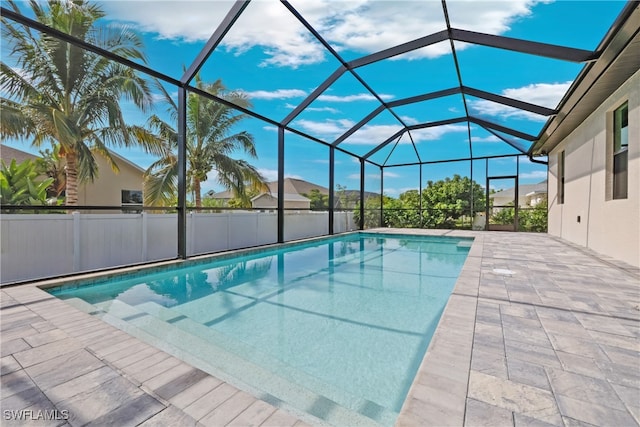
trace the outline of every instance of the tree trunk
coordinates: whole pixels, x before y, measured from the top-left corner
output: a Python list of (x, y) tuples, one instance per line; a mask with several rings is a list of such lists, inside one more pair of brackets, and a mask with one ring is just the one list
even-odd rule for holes
[(195, 206), (198, 208), (202, 207), (201, 194), (201, 190), (200, 181), (199, 179), (194, 177), (193, 182), (193, 189), (195, 196)]
[(66, 156), (66, 164), (65, 168), (66, 176), (66, 197), (65, 204), (69, 206), (78, 206), (78, 184), (77, 161), (77, 157), (75, 152), (67, 152), (65, 158)]

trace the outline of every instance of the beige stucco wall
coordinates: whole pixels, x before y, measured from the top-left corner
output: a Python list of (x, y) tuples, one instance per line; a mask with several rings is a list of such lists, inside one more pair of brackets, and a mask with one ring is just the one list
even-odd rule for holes
[(121, 206), (121, 190), (143, 190), (143, 171), (116, 157), (115, 161), (119, 168), (119, 172), (115, 173), (105, 159), (100, 155), (95, 155), (98, 165), (99, 175), (94, 181), (80, 185), (78, 197), (80, 205), (103, 206)]
[[(635, 266), (640, 266), (640, 70), (628, 80), (558, 146), (549, 154), (549, 233)], [(611, 136), (607, 137), (607, 118), (609, 113), (628, 100), (629, 114), (628, 198), (614, 200), (607, 196), (607, 179), (611, 179), (607, 172), (607, 144)], [(557, 198), (558, 154), (565, 149), (565, 204), (559, 205)], [(580, 223), (576, 220), (580, 215)]]

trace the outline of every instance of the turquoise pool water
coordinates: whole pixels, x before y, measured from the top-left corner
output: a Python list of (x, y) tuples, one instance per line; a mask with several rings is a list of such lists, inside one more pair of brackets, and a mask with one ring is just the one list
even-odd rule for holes
[(267, 400), (274, 398), (335, 425), (393, 425), (422, 359), (467, 255), (472, 240), (457, 238), (357, 233), (290, 247), (286, 247), (141, 276), (116, 278), (103, 283), (47, 289), (54, 295), (176, 355), (224, 379), (247, 387)]

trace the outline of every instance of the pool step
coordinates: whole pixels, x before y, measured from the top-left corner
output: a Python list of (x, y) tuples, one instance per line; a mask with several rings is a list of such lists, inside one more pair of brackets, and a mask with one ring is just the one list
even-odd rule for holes
[[(115, 299), (108, 308), (104, 304), (105, 312), (99, 316), (105, 321), (221, 379), (253, 393), (271, 404), (278, 405), (280, 400), (284, 400), (295, 407), (322, 418), (327, 422), (338, 425), (373, 426), (381, 425), (372, 419), (321, 396), (302, 386), (291, 382), (274, 373), (215, 344), (222, 341), (210, 341), (198, 335), (206, 333), (202, 328), (206, 329), (210, 338), (224, 340), (225, 345), (229, 344), (229, 338), (187, 318), (181, 318), (173, 323), (162, 320), (145, 310), (154, 312), (161, 317), (171, 319), (182, 316), (177, 312), (154, 303), (147, 303), (136, 306), (131, 306)], [(269, 390), (262, 390), (241, 380), (242, 376), (260, 380), (257, 383), (268, 385)], [(237, 350), (243, 346), (238, 342), (234, 346)], [(360, 406), (366, 406), (366, 400)], [(308, 376), (308, 381), (315, 380)]]
[[(377, 412), (375, 419), (384, 424), (392, 424), (397, 415), (367, 400), (338, 389), (331, 385), (275, 358), (245, 343), (197, 322), (171, 308), (164, 307), (154, 302), (148, 302), (134, 306), (148, 312), (154, 316), (167, 321), (189, 334), (202, 338), (205, 342), (218, 344), (226, 350), (230, 351), (237, 358), (248, 359), (249, 363), (259, 366), (269, 375), (267, 383), (261, 380), (260, 384), (267, 384), (267, 387), (262, 387), (265, 391), (291, 403), (306, 396), (298, 396), (299, 391), (289, 379), (294, 377), (297, 384), (304, 384), (323, 395), (338, 396), (340, 410), (337, 414), (342, 417), (338, 424), (344, 425), (347, 421), (340, 412), (344, 410), (343, 406), (349, 408), (357, 408), (364, 412), (375, 407)], [(348, 424), (367, 425), (372, 423), (371, 417), (365, 415), (366, 422), (357, 422), (361, 415), (357, 414), (357, 418), (348, 420)], [(322, 400), (318, 394), (309, 391), (316, 402)], [(353, 414), (357, 413), (357, 409), (345, 409), (348, 413)], [(309, 400), (307, 408), (318, 406)], [(238, 370), (240, 376), (245, 372)], [(292, 397), (289, 393), (296, 393)], [(304, 392), (308, 391), (305, 386)]]
[(68, 304), (72, 306), (77, 309), (89, 314), (95, 314), (99, 311), (101, 311), (101, 309), (79, 298), (73, 297), (75, 298), (70, 298), (63, 300)]
[(459, 242), (458, 242), (456, 246), (457, 249), (469, 249), (472, 247), (473, 241), (474, 240), (463, 240)]

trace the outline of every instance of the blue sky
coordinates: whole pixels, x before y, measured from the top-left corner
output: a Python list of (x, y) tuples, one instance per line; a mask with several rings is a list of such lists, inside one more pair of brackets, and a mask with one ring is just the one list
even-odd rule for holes
[[(200, 72), (204, 82), (220, 78), (229, 89), (242, 91), (252, 100), (252, 110), (279, 122), (338, 67), (339, 62), (315, 40), (278, 0), (253, 0)], [(617, 1), (564, 1), (502, 0), (494, 1), (447, 1), (451, 27), (590, 50), (595, 49), (625, 4)], [(446, 29), (441, 1), (294, 0), (290, 1), (346, 61), (354, 59)], [(122, 23), (136, 29), (143, 36), (149, 66), (178, 79), (184, 67), (191, 63), (233, 3), (226, 1), (138, 1), (101, 1), (108, 16), (104, 23)], [(552, 108), (556, 106), (583, 65), (470, 44), (455, 42), (463, 85)], [(458, 86), (458, 82), (449, 40), (355, 70), (385, 102)], [(381, 104), (352, 75), (347, 72), (292, 122), (290, 126), (330, 143)], [(411, 132), (422, 161), (445, 160), (470, 157), (467, 123), (458, 123)], [(285, 174), (328, 186), (328, 148), (288, 132), (286, 136)], [(467, 95), (467, 106), (472, 115), (534, 135), (542, 129), (546, 118)], [(394, 112), (408, 125), (460, 117), (465, 112), (462, 96), (456, 95), (395, 108)], [(277, 178), (277, 131), (272, 125), (249, 117), (237, 128), (254, 134), (259, 158), (252, 161), (269, 181)], [(340, 145), (344, 149), (362, 156), (402, 127), (386, 110)], [(476, 156), (514, 154), (514, 149), (477, 125), (471, 124), (472, 153)], [(384, 193), (393, 196), (418, 186), (418, 167), (389, 167), (384, 178)], [(418, 160), (406, 133), (397, 145), (393, 142), (370, 158), (377, 163), (402, 164)], [(340, 152), (336, 157), (336, 184), (356, 189), (359, 184), (359, 164)], [(423, 181), (440, 179), (455, 173), (469, 175), (469, 162), (424, 166)], [(546, 178), (543, 166), (520, 161), (521, 184), (534, 183)], [(490, 160), (490, 175), (509, 175), (517, 172), (514, 158)], [(115, 150), (144, 168), (154, 159), (138, 150)], [(379, 192), (381, 183), (376, 168), (366, 167), (366, 190)], [(131, 105), (123, 104), (130, 121), (142, 123), (147, 119)], [(485, 183), (485, 160), (474, 162), (474, 180)], [(220, 191), (213, 172), (203, 189)], [(35, 153), (26, 142), (6, 141), (10, 145)], [(171, 94), (177, 93), (176, 88), (166, 87)]]

